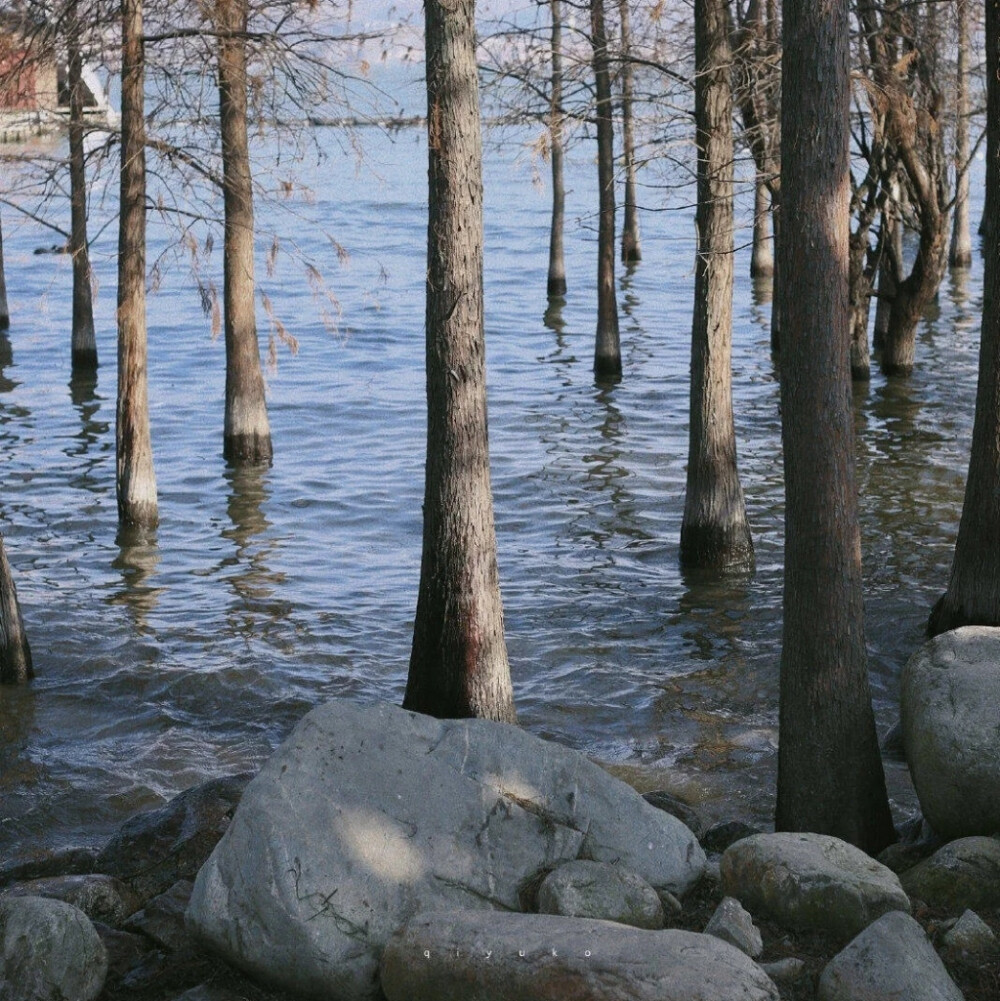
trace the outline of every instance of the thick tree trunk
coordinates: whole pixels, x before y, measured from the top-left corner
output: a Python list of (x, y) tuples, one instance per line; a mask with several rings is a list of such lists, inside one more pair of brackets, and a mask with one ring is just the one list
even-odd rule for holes
[(32, 662), (29, 644), (26, 636), (11, 570), (5, 551), (2, 537), (0, 537), (0, 684), (13, 684), (25, 682), (33, 676)]
[(116, 439), (116, 486), (120, 524), (151, 527), (159, 521), (149, 419), (148, 396), (145, 279), (146, 180), (145, 175), (144, 71), (142, 0), (122, 0), (121, 171), (117, 317), (118, 325), (118, 385)]
[(260, 360), (255, 311), (254, 224), (252, 180), (247, 127), (247, 85), (246, 58), (247, 0), (216, 0), (216, 25), (219, 32), (219, 101), (224, 183), (224, 323), (226, 354), (226, 381), (223, 456), (232, 463), (271, 463), (272, 446)]
[[(976, 412), (964, 501), (948, 590), (932, 611), (928, 625), (930, 636), (967, 624), (1000, 626), (1000, 574), (996, 557), (1000, 550), (1000, 451), (1000, 237), (1000, 229), (991, 225), (984, 241), (985, 264), (983, 305)], [(993, 0), (986, 5), (987, 115), (987, 188), (1000, 186), (1000, 4)]]
[(617, 380), (622, 375), (618, 313), (615, 282), (615, 193), (612, 104), (603, 0), (591, 0), (591, 37), (597, 101), (596, 105), (599, 200), (598, 254), (598, 305), (594, 371), (598, 380)]
[(885, 231), (882, 237), (883, 249), (877, 277), (878, 286), (876, 312), (873, 331), (872, 348), (876, 354), (880, 354), (884, 343), (893, 301), (896, 290), (896, 261), (903, 261), (903, 223), (891, 212), (883, 210), (882, 225)]
[(552, 64), (549, 127), (550, 131), (550, 158), (552, 182), (552, 210), (550, 236), (547, 293), (549, 298), (560, 298), (566, 296), (567, 288), (564, 254), (564, 228), (565, 194), (563, 133), (564, 125), (564, 112), (562, 104), (562, 0), (550, 0), (551, 20), (551, 56)]
[(951, 242), (949, 253), (949, 265), (954, 268), (969, 268), (972, 262), (972, 248), (969, 206), (969, 180), (968, 169), (970, 160), (969, 131), (968, 61), (970, 45), (970, 21), (967, 0), (956, 0), (957, 35), (955, 157), (957, 184)]
[(428, 432), (421, 574), (404, 708), (440, 717), (484, 717), (513, 723), (515, 714), (504, 633), (489, 466), (482, 275), (482, 161), (473, 0), (426, 0), (426, 78), (428, 105), (429, 191), (426, 345)]
[(623, 227), (621, 249), (621, 260), (627, 264), (641, 261), (641, 248), (639, 232), (637, 199), (636, 162), (633, 115), (633, 70), (631, 60), (631, 34), (629, 0), (619, 0), (619, 8), (622, 50), (622, 113), (623, 147), (625, 171)]
[(5, 270), (3, 254), (2, 225), (0, 225), (0, 331), (4, 331), (8, 329), (10, 325), (10, 320), (5, 279)]
[(695, 0), (695, 113), (697, 160), (697, 218), (698, 247), (695, 266), (690, 403), (690, 432), (685, 505), (680, 538), (680, 560), (684, 567), (747, 570), (753, 566), (753, 547), (737, 467), (731, 386), (731, 352), (733, 265), (733, 158), (731, 60), (725, 0)]
[(87, 230), (87, 197), (84, 142), (84, 99), (82, 77), (83, 60), (80, 45), (80, 28), (77, 0), (71, 0), (67, 13), (68, 80), (70, 103), (69, 142), (69, 162), (71, 199), (71, 232), (69, 246), (73, 267), (73, 307), (71, 345), (71, 364), (73, 372), (97, 369), (98, 360), (93, 313), (93, 302)]
[(850, 87), (849, 83), (849, 0), (816, 4), (811, 0), (785, 0), (782, 102), (782, 239), (778, 246), (780, 283), (776, 300), (781, 317), (781, 394), (786, 500), (784, 621), (781, 659), (777, 829), (832, 834), (874, 854), (894, 839), (869, 690), (862, 596), (860, 539), (854, 461), (849, 355), (850, 316), (848, 293)]

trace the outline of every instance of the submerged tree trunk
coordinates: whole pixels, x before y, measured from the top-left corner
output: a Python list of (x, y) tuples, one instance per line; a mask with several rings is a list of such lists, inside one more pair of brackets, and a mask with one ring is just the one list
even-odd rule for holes
[(698, 188), (696, 225), (698, 238), (695, 272), (690, 400), (690, 432), (685, 505), (680, 538), (680, 560), (684, 567), (745, 570), (753, 566), (753, 548), (737, 466), (731, 387), (731, 350), (733, 267), (733, 157), (731, 61), (725, 0), (695, 0), (695, 114)]
[(969, 194), (970, 190), (968, 170), (970, 159), (969, 130), (968, 62), (970, 43), (970, 23), (968, 7), (968, 0), (956, 0), (957, 36), (955, 154), (955, 166), (957, 182), (952, 234), (949, 255), (949, 265), (954, 268), (969, 268), (972, 262), (972, 249), (969, 206)]
[(143, 19), (142, 0), (122, 0), (121, 167), (117, 314), (118, 330), (118, 385), (116, 439), (116, 489), (120, 524), (153, 527), (159, 521), (149, 419), (148, 396), (145, 280), (146, 181), (145, 158)]
[(598, 260), (598, 308), (594, 368), (598, 380), (615, 380), (621, 378), (622, 370), (618, 314), (615, 281), (615, 193), (612, 104), (603, 0), (591, 0), (591, 38), (597, 102), (596, 107), (599, 199)]
[(12, 574), (5, 550), (2, 537), (0, 537), (0, 684), (13, 684), (25, 682), (33, 676), (32, 662), (29, 644), (25, 632)]
[(564, 222), (565, 198), (563, 131), (564, 127), (564, 112), (562, 104), (562, 11), (561, 0), (550, 0), (551, 18), (551, 53), (552, 65), (549, 126), (550, 134), (550, 158), (552, 182), (552, 211), (550, 235), (547, 294), (550, 299), (564, 297), (567, 291), (564, 251)]
[(487, 420), (482, 270), (482, 161), (473, 0), (425, 0), (429, 170), (426, 347), (428, 422), (421, 574), (404, 708), (440, 717), (484, 717), (513, 723), (515, 715), (504, 631), (490, 478)]
[(774, 276), (774, 261), (771, 222), (770, 195), (766, 184), (759, 180), (755, 184), (755, 200), (750, 273), (752, 278), (764, 278)]
[(782, 238), (778, 245), (780, 285), (776, 293), (782, 333), (780, 377), (786, 498), (784, 616), (781, 662), (778, 779), (776, 829), (834, 834), (873, 855), (895, 839), (870, 698), (865, 640), (848, 347), (850, 317), (848, 295), (850, 85), (848, 0), (817, 4), (810, 0), (785, 0), (782, 102)]
[(625, 171), (624, 200), (624, 211), (621, 250), (621, 260), (627, 264), (641, 261), (641, 249), (639, 232), (636, 184), (636, 157), (633, 118), (633, 70), (631, 60), (631, 34), (629, 0), (619, 0), (619, 8), (622, 51), (622, 113), (623, 147)]
[(83, 61), (80, 46), (80, 26), (77, 0), (71, 0), (67, 14), (68, 84), (70, 104), (69, 141), (69, 160), (71, 199), (71, 231), (69, 245), (73, 268), (73, 307), (71, 345), (71, 365), (74, 372), (92, 371), (97, 368), (98, 360), (93, 313), (93, 301), (87, 229), (87, 196), (84, 142), (84, 100), (82, 76)]
[[(1000, 409), (1000, 230), (991, 224), (984, 240), (985, 265), (983, 307), (976, 409), (966, 490), (948, 589), (932, 611), (928, 625), (930, 636), (967, 624), (1000, 626), (1000, 574), (996, 560), (1000, 547)], [(1000, 8), (996, 2), (986, 4), (987, 151), (986, 188), (1000, 186)]]
[(8, 330), (10, 324), (10, 320), (5, 279), (5, 268), (3, 254), (2, 225), (0, 225), (0, 331)]

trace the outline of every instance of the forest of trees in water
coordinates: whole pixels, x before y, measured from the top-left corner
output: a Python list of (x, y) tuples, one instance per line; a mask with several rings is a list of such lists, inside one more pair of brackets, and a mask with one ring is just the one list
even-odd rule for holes
[[(643, 256), (640, 213), (662, 196), (649, 176), (689, 190), (698, 229), (691, 306), (690, 434), (680, 556), (683, 566), (717, 574), (752, 573), (754, 550), (738, 469), (731, 390), (734, 200), (742, 183), (754, 205), (752, 275), (774, 284), (771, 347), (780, 383), (786, 502), (784, 618), (781, 670), (777, 828), (834, 834), (874, 853), (894, 839), (871, 705), (864, 626), (851, 404), (852, 385), (869, 380), (873, 358), (887, 378), (906, 379), (917, 364), (916, 329), (949, 268), (973, 267), (977, 222), (985, 268), (979, 383), (966, 493), (950, 579), (927, 624), (930, 635), (965, 624), (1000, 624), (1000, 303), (1000, 229), (994, 223), (1000, 179), (1000, 9), (963, 0), (783, 0), (510, 0), (425, 0), (422, 16), (361, 20), (359, 5), (331, 0), (8, 0), (0, 11), (0, 117), (45, 111), (41, 83), (52, 72), (69, 139), (66, 157), (29, 159), (9, 144), (0, 156), (17, 162), (24, 187), (0, 192), (3, 213), (21, 212), (59, 232), (73, 261), (72, 367), (82, 373), (98, 367), (88, 249), (88, 197), (98, 172), (117, 171), (121, 195), (118, 222), (116, 487), (122, 531), (148, 531), (159, 519), (146, 383), (147, 213), (169, 219), (179, 245), (198, 255), (197, 225), (217, 226), (222, 235), (222, 288), (196, 277), (205, 310), (225, 334), (226, 379), (221, 458), (232, 466), (269, 464), (272, 451), (257, 326), (255, 199), (269, 196), (251, 152), (260, 129), (281, 129), (306, 145), (311, 123), (334, 121), (353, 137), (376, 117), (354, 105), (367, 86), (364, 52), (425, 61), (428, 175), (426, 326), (427, 443), (421, 571), (405, 707), (432, 715), (517, 720), (504, 635), (488, 451), (483, 303), (482, 120), (537, 122), (552, 195), (548, 275), (538, 277), (552, 303), (566, 299), (564, 154), (568, 143), (594, 143), (598, 180), (594, 380), (608, 386), (622, 378), (617, 269), (658, 266)], [(33, 670), (10, 567), (0, 542), (0, 682), (28, 683)], [(120, 122), (95, 120), (83, 69), (98, 63), (120, 77)], [(984, 218), (969, 219), (969, 166), (984, 149), (987, 167)], [(7, 311), (0, 241), (0, 325), (19, 324)], [(70, 226), (60, 229), (61, 198), (69, 191)], [(149, 170), (171, 198), (150, 194)]]

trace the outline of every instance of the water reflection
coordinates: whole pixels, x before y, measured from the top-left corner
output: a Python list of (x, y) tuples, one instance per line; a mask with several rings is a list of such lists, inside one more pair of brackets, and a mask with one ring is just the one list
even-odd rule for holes
[[(107, 489), (107, 478), (98, 472), (98, 468), (104, 464), (112, 445), (109, 434), (110, 426), (108, 421), (98, 419), (102, 401), (97, 394), (97, 372), (74, 373), (69, 384), (70, 401), (79, 414), (80, 429), (67, 443), (63, 450), (66, 455), (74, 459), (70, 484), (74, 488), (87, 490), (93, 493), (104, 494)], [(103, 439), (104, 447), (96, 447)]]
[[(12, 392), (19, 384), (6, 374), (5, 369), (13, 366), (13, 353), (11, 341), (6, 333), (0, 332), (0, 394), (6, 394)], [(26, 415), (27, 411), (22, 412), (20, 408), (9, 408), (6, 404), (0, 411), (0, 422), (5, 422), (9, 419), (9, 415), (20, 416)]]
[(22, 818), (34, 810), (37, 803), (35, 791), (44, 779), (44, 769), (31, 755), (32, 736), (35, 729), (36, 694), (33, 685), (0, 686), (0, 805), (0, 840), (16, 840), (24, 824)]
[(159, 599), (165, 588), (151, 584), (162, 557), (158, 544), (156, 530), (130, 526), (120, 528), (116, 537), (118, 553), (111, 565), (121, 575), (122, 587), (108, 598), (109, 603), (124, 606), (129, 612), (137, 632), (144, 634), (155, 632), (147, 619), (155, 610)]

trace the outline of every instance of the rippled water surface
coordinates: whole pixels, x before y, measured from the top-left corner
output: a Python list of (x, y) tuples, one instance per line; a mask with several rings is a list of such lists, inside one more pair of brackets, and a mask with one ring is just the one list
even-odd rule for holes
[[(95, 384), (71, 384), (69, 361), (69, 260), (31, 253), (52, 236), (5, 213), (4, 245), (13, 325), (0, 362), (0, 516), (33, 649), (38, 679), (26, 688), (0, 690), (0, 858), (39, 846), (97, 842), (125, 816), (210, 776), (255, 767), (310, 706), (329, 697), (401, 699), (419, 571), (424, 435), (423, 358), (424, 146), (418, 131), (365, 132), (363, 164), (326, 129), (316, 136), (328, 154), (321, 166), (299, 165), (313, 196), (292, 198), (281, 214), (260, 206), (261, 224), (320, 259), (341, 311), (335, 331), (323, 324), (320, 302), (291, 261), (268, 279), (262, 245), (260, 272), (275, 313), (299, 342), (296, 356), (282, 349), (267, 381), (276, 461), (269, 471), (232, 472), (221, 461), (224, 358), (183, 265), (173, 266), (149, 300), (151, 413), (162, 522), (153, 540), (118, 539), (114, 487), (115, 352), (113, 226), (97, 240), (99, 376)], [(615, 388), (595, 388), (591, 371), (595, 318), (592, 150), (580, 146), (569, 163), (568, 303), (546, 316), (548, 192), (519, 148), (510, 140), (487, 163), (487, 320), (492, 462), (508, 640), (520, 721), (531, 731), (579, 747), (645, 787), (668, 787), (699, 803), (709, 818), (747, 814), (766, 824), (773, 802), (780, 633), (782, 502), (777, 390), (768, 347), (769, 302), (750, 285), (745, 251), (737, 260), (734, 379), (740, 464), (758, 554), (753, 576), (722, 581), (682, 575), (677, 564), (686, 449), (693, 223), (690, 210), (643, 214), (643, 264), (619, 281), (625, 378)], [(945, 585), (961, 502), (974, 402), (982, 266), (966, 277), (947, 279), (934, 314), (920, 327), (917, 373), (892, 384), (877, 376), (856, 397), (869, 642), (879, 729), (894, 721), (900, 665), (920, 642), (927, 611)], [(890, 783), (901, 810), (913, 801), (901, 769), (890, 764)], [(329, 235), (349, 253), (341, 263)]]

